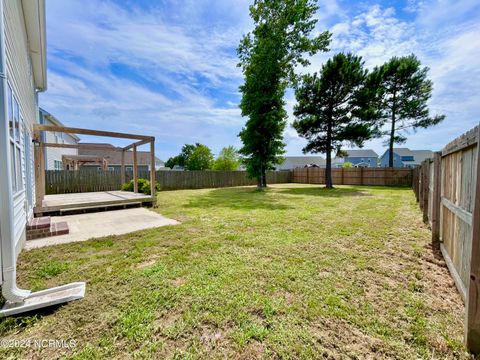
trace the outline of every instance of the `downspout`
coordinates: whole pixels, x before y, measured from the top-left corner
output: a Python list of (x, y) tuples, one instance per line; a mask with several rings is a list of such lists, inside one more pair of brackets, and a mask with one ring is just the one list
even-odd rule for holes
[(4, 9), (4, 5), (3, 0), (0, 0), (0, 100), (0, 140), (0, 144), (3, 148), (0, 152), (0, 176), (3, 176), (5, 181), (0, 181), (0, 203), (2, 206), (0, 213), (0, 236), (2, 275), (2, 294), (6, 301), (13, 303), (21, 303), (30, 293), (30, 291), (19, 289), (16, 283), (16, 258), (14, 232), (14, 225), (13, 202), (11, 171), (10, 170), (12, 165), (9, 154), (10, 150), (9, 141), (9, 129), (7, 109), (6, 105), (7, 101), (6, 53), (5, 44)]

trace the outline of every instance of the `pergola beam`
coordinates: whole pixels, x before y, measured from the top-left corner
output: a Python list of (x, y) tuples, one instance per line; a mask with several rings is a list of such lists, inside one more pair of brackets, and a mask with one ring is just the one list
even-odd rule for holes
[(74, 134), (89, 135), (107, 137), (122, 138), (127, 139), (146, 140), (150, 141), (153, 137), (149, 136), (133, 134), (125, 133), (114, 132), (95, 130), (79, 128), (74, 128), (59, 126), (46, 125), (34, 124), (34, 130), (39, 131), (43, 131), (58, 132)]
[(62, 148), (80, 149), (91, 150), (99, 150), (115, 152), (119, 152), (123, 151), (123, 149), (118, 147), (106, 147), (102, 145), (88, 144), (70, 144), (44, 143), (40, 143), (40, 145), (45, 147)]
[(151, 142), (153, 140), (151, 139), (145, 139), (129, 145), (123, 148), (124, 151), (127, 151), (131, 149), (135, 146), (137, 147)]

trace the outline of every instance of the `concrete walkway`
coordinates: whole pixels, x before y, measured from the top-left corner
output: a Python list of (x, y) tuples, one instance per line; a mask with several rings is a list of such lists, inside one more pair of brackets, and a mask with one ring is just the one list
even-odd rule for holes
[(52, 217), (52, 223), (62, 221), (66, 221), (69, 227), (70, 233), (65, 235), (56, 236), (27, 241), (25, 248), (27, 250), (48, 246), (89, 240), (89, 239), (102, 237), (110, 235), (120, 235), (140, 230), (170, 225), (175, 225), (180, 223), (178, 221), (164, 217), (159, 214), (144, 208), (127, 209), (74, 215), (64, 216)]

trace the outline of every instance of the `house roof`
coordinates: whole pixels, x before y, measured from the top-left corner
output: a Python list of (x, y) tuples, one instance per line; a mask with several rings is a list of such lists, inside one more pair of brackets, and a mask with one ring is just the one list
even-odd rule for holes
[(412, 151), (408, 148), (393, 148), (393, 152), (398, 155), (401, 156), (413, 156)]
[(46, 55), (46, 29), (45, 6), (45, 0), (22, 0), (22, 6), (28, 43), (29, 51), (32, 62), (33, 77), (35, 88), (42, 91), (47, 90), (47, 78)]
[[(83, 142), (79, 144), (86, 144), (90, 145), (103, 146), (105, 150), (79, 148), (79, 155), (90, 155), (105, 158), (110, 165), (121, 165), (121, 151), (116, 150), (121, 149), (111, 144), (105, 143), (85, 143)], [(150, 165), (150, 152), (146, 151), (137, 151), (137, 161), (138, 165)], [(125, 165), (133, 165), (133, 151), (125, 151)], [(164, 162), (155, 156), (155, 158), (155, 162), (157, 165)]]
[(378, 155), (374, 150), (370, 149), (350, 149), (345, 151), (348, 155), (346, 156), (351, 157), (378, 157)]
[(306, 165), (311, 164), (315, 164), (319, 166), (325, 165), (326, 163), (324, 158), (320, 156), (286, 156), (284, 162), (280, 164), (282, 168), (286, 168), (287, 167), (292, 168), (303, 167)]
[(415, 160), (415, 163), (420, 163), (429, 158), (433, 158), (433, 151), (429, 150), (411, 150)]
[[(402, 161), (408, 164), (419, 164), (428, 158), (432, 158), (433, 156), (433, 151), (429, 150), (411, 150), (408, 148), (394, 148), (393, 151), (396, 154), (402, 157), (403, 156), (413, 156), (415, 160), (411, 161)], [(387, 155), (388, 151), (388, 150), (386, 150), (382, 157)]]

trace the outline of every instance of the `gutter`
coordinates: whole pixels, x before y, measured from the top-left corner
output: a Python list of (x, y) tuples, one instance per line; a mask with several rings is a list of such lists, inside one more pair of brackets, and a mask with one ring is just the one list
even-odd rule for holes
[(3, 178), (0, 182), (0, 204), (2, 204), (2, 210), (0, 213), (0, 242), (1, 264), (2, 274), (1, 278), (2, 292), (3, 296), (8, 302), (17, 303), (21, 303), (30, 294), (30, 290), (23, 290), (18, 288), (16, 282), (16, 257), (14, 233), (13, 197), (12, 190), (12, 180), (10, 176), (11, 162), (9, 154), (9, 131), (8, 116), (6, 104), (7, 96), (6, 56), (5, 41), (4, 12), (4, 1), (0, 0), (0, 100), (0, 141), (0, 146), (4, 147), (0, 152), (0, 174)]

